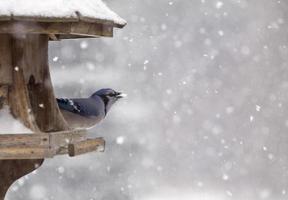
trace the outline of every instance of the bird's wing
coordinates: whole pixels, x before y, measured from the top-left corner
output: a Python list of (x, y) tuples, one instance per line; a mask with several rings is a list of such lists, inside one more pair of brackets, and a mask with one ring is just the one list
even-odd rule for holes
[(65, 99), (61, 98), (63, 99), (57, 99), (58, 104), (60, 109), (75, 113), (80, 115), (89, 117), (90, 116), (100, 116), (104, 115), (105, 117), (105, 106), (103, 102), (100, 98), (98, 99), (87, 98), (77, 99)]
[(58, 104), (59, 108), (67, 111), (75, 113), (79, 113), (80, 115), (81, 109), (81, 108), (79, 104), (75, 103), (72, 99), (62, 98), (58, 98), (56, 99)]

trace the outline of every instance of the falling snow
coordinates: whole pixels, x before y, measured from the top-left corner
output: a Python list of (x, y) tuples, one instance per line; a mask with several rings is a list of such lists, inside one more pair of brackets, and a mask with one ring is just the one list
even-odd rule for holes
[(222, 1), (218, 1), (216, 4), (216, 8), (218, 9), (222, 8), (224, 4), (223, 3)]
[(123, 136), (120, 136), (116, 138), (116, 142), (117, 144), (122, 145), (124, 143), (125, 139)]
[(60, 58), (56, 56), (52, 59), (54, 61), (52, 62), (57, 62), (59, 59)]
[[(14, 184), (8, 194), (7, 199), (56, 200), (84, 199), (95, 200), (115, 199), (120, 200), (229, 200), (286, 200), (288, 184), (287, 180), (288, 100), (288, 64), (287, 12), (287, 5), (286, 1), (256, 0), (202, 0), (188, 1), (174, 0), (142, 1), (126, 0), (106, 2), (128, 22), (127, 28), (114, 30), (114, 38), (94, 38), (75, 40), (64, 40), (50, 42), (49, 56), (51, 75), (57, 97), (86, 97), (99, 88), (107, 87), (128, 93), (129, 98), (123, 98), (113, 106), (102, 123), (89, 131), (89, 137), (103, 137), (107, 143), (105, 153), (93, 153), (73, 158), (63, 156), (45, 160), (44, 165), (32, 174)], [(22, 70), (21, 62), (14, 67), (15, 72)], [(6, 118), (0, 124), (4, 127), (7, 122)], [(40, 108), (43, 102), (38, 102)]]

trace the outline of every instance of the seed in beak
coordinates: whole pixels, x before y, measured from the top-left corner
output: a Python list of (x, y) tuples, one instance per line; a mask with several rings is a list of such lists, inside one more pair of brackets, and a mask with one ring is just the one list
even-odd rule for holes
[(119, 92), (117, 95), (117, 98), (120, 98), (127, 97), (127, 94)]

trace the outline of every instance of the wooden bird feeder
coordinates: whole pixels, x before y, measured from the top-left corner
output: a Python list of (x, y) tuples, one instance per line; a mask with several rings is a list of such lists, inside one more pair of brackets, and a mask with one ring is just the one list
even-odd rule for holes
[[(42, 164), (45, 158), (51, 158), (56, 155), (68, 154), (70, 156), (74, 156), (94, 151), (104, 151), (104, 140), (101, 138), (91, 139), (87, 139), (87, 135), (86, 130), (71, 130), (62, 115), (59, 109), (55, 98), (51, 81), (48, 63), (48, 44), (49, 40), (56, 40), (76, 38), (99, 37), (104, 36), (113, 37), (113, 27), (122, 28), (127, 23), (117, 15), (99, 0), (51, 0), (47, 1), (31, 0), (12, 0), (8, 2), (2, 0), (0, 4), (0, 110), (4, 106), (8, 106), (13, 116), (34, 132), (29, 134), (0, 134), (0, 199), (4, 199), (6, 191), (13, 182), (19, 178), (29, 173)], [(61, 8), (65, 9), (63, 14)]]

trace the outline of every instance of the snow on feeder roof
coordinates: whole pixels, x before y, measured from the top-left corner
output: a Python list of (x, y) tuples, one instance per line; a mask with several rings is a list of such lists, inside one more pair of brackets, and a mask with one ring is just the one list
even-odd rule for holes
[(108, 36), (113, 36), (113, 27), (121, 28), (126, 25), (126, 21), (120, 17), (106, 6), (101, 0), (50, 0), (46, 1), (32, 0), (7, 0), (3, 1), (0, 1), (0, 33), (27, 33), (50, 34), (56, 35), (59, 39), (87, 37)]

